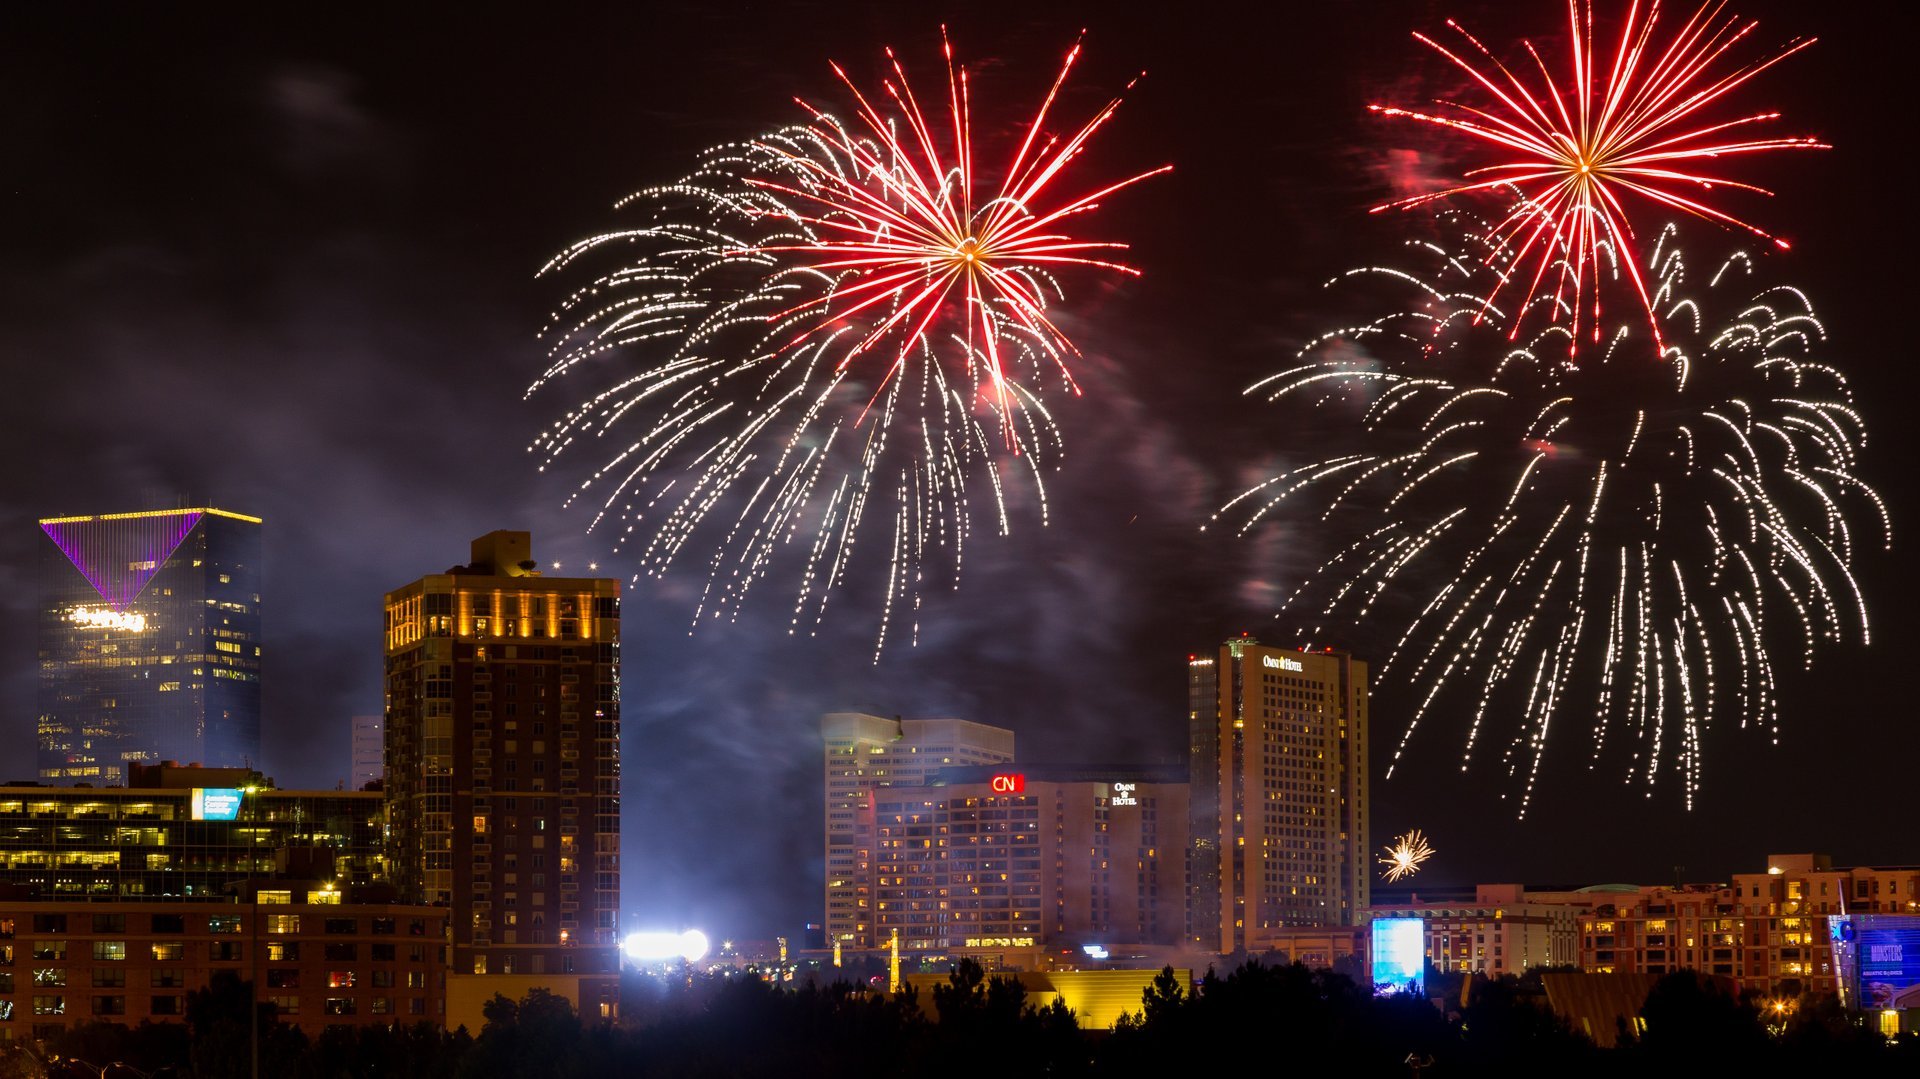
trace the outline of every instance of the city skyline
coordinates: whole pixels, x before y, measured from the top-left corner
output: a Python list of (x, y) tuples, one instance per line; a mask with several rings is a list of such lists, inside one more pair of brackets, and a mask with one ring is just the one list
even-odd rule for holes
[[(548, 255), (607, 224), (613, 199), (684, 173), (702, 148), (788, 119), (791, 97), (829, 93), (832, 59), (866, 74), (884, 43), (931, 72), (941, 15), (886, 7), (758, 9), (750, 27), (691, 6), (644, 14), (562, 13), (546, 24), (479, 15), (459, 26), (404, 12), (379, 46), (346, 14), (303, 27), (128, 10), (110, 27), (59, 10), (6, 14), (8, 132), (29, 153), (14, 164), (15, 242), (0, 257), (5, 359), (27, 385), (8, 402), (7, 453), (23, 464), (0, 523), (0, 571), (16, 583), (0, 640), (0, 741), (23, 761), (32, 744), (34, 520), (142, 505), (238, 505), (267, 519), (263, 762), (284, 787), (333, 787), (350, 716), (378, 710), (380, 599), (493, 527), (532, 530), (556, 575), (618, 576), (625, 592), (625, 905), (635, 920), (770, 934), (818, 917), (819, 846), (802, 827), (817, 806), (818, 719), (829, 712), (959, 718), (1016, 730), (1024, 760), (1181, 762), (1186, 750), (1185, 657), (1242, 632), (1290, 645), (1269, 618), (1276, 594), (1320, 558), (1309, 518), (1245, 542), (1197, 530), (1219, 501), (1296, 448), (1277, 415), (1240, 392), (1331, 322), (1319, 285), (1361, 259), (1393, 253), (1409, 226), (1365, 214), (1432, 145), (1369, 120), (1367, 102), (1430, 90), (1408, 34), (1452, 14), (1485, 28), (1487, 3), (1444, 11), (1410, 0), (1379, 7), (1335, 3), (1291, 14), (1206, 15), (1165, 36), (1154, 21), (1101, 8), (956, 10), (947, 19), (992, 82), (1022, 93), (1086, 27), (1081, 93), (1102, 94), (1147, 69), (1091, 161), (1100, 170), (1171, 159), (1176, 170), (1110, 208), (1145, 277), (1085, 293), (1073, 336), (1087, 353), (1063, 470), (1049, 482), (1050, 527), (975, 538), (961, 592), (931, 595), (918, 615), (920, 640), (871, 662), (871, 626), (849, 602), (810, 636), (777, 600), (687, 634), (703, 574), (636, 582), (525, 449), (552, 416), (520, 400), (545, 355), (535, 336), (556, 296), (532, 276)], [(1810, 672), (1784, 671), (1780, 745), (1762, 731), (1712, 728), (1698, 805), (1685, 814), (1676, 788), (1625, 788), (1611, 759), (1591, 771), (1577, 739), (1558, 747), (1525, 823), (1494, 761), (1460, 773), (1453, 719), (1434, 725), (1390, 782), (1381, 767), (1418, 693), (1392, 675), (1372, 678), (1373, 837), (1421, 827), (1440, 851), (1421, 881), (1640, 879), (1721, 879), (1772, 850), (1826, 850), (1845, 865), (1912, 859), (1898, 826), (1858, 805), (1862, 763), (1920, 753), (1888, 675), (1916, 642), (1902, 615), (1919, 598), (1901, 573), (1902, 467), (1913, 444), (1893, 405), (1914, 388), (1894, 317), (1901, 291), (1887, 268), (1913, 237), (1905, 218), (1880, 229), (1874, 166), (1895, 92), (1888, 36), (1869, 12), (1813, 11), (1771, 0), (1738, 6), (1773, 34), (1821, 36), (1767, 92), (1838, 148), (1766, 169), (1768, 222), (1796, 242), (1766, 268), (1812, 294), (1871, 422), (1863, 474), (1883, 484), (1895, 514), (1895, 551), (1863, 562), (1875, 644), (1823, 652)], [(1564, 13), (1545, 3), (1521, 29), (1550, 36)], [(1339, 643), (1376, 664), (1391, 639)], [(1733, 246), (1734, 237), (1689, 225), (1694, 244)], [(1727, 835), (1751, 836), (1752, 851), (1725, 851)]]

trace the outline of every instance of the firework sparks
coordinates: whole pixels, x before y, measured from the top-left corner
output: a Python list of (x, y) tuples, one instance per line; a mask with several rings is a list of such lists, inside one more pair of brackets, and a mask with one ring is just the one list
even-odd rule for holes
[(1120, 105), (1117, 96), (1068, 135), (1049, 131), (1050, 115), (1081, 48), (1075, 44), (997, 178), (977, 167), (968, 74), (946, 47), (946, 100), (928, 116), (892, 50), (881, 96), (868, 97), (834, 64), (855, 106), (849, 124), (803, 102), (808, 122), (707, 153), (690, 177), (622, 199), (617, 210), (651, 212), (648, 220), (575, 243), (541, 270), (549, 275), (591, 258), (620, 260), (571, 295), (552, 320), (550, 364), (528, 395), (565, 375), (597, 381), (532, 447), (550, 465), (579, 439), (621, 436), (570, 500), (594, 493), (599, 503), (589, 529), (615, 525), (617, 546), (638, 545), (642, 573), (660, 577), (694, 543), (712, 541), (707, 586), (694, 618), (734, 613), (788, 550), (799, 569), (792, 630), (818, 626), (836, 589), (854, 572), (856, 544), (877, 530), (888, 552), (875, 657), (898, 610), (918, 615), (929, 557), (939, 551), (956, 584), (977, 503), (988, 503), (996, 531), (1006, 535), (1017, 507), (1011, 487), (1029, 482), (1042, 524), (1046, 516), (1044, 476), (1058, 458), (1060, 436), (1045, 402), (1050, 387), (1078, 394), (1068, 362), (1077, 352), (1048, 311), (1061, 294), (1053, 272), (1074, 269), (1138, 275), (1120, 259), (1124, 243), (1083, 238), (1077, 230), (1105, 198), (1166, 168), (1090, 188), (1072, 188), (1076, 162)]
[(1420, 866), (1434, 855), (1435, 851), (1418, 828), (1394, 838), (1393, 843), (1383, 848), (1385, 856), (1378, 859), (1380, 864), (1388, 867), (1382, 875), (1387, 882), (1397, 882), (1417, 872)]
[(1758, 137), (1750, 132), (1780, 115), (1766, 111), (1727, 119), (1709, 118), (1714, 107), (1765, 70), (1814, 43), (1812, 38), (1795, 40), (1763, 60), (1727, 67), (1727, 56), (1758, 24), (1731, 16), (1721, 19), (1722, 3), (1706, 3), (1663, 44), (1655, 43), (1660, 3), (1631, 2), (1611, 57), (1596, 46), (1592, 0), (1569, 0), (1570, 68), (1557, 76), (1531, 42), (1521, 43), (1539, 79), (1523, 78), (1457, 23), (1448, 22), (1470, 48), (1456, 51), (1420, 33), (1413, 36), (1461, 69), (1492, 99), (1483, 106), (1443, 100), (1438, 114), (1373, 104), (1372, 112), (1439, 125), (1492, 149), (1504, 158), (1466, 172), (1463, 183), (1373, 208), (1414, 208), (1442, 199), (1512, 186), (1525, 196), (1491, 231), (1511, 270), (1490, 283), (1482, 302), (1489, 311), (1509, 286), (1523, 289), (1508, 330), (1517, 341), (1527, 313), (1544, 306), (1550, 322), (1569, 323), (1569, 349), (1577, 348), (1583, 318), (1595, 342), (1600, 341), (1603, 248), (1617, 252), (1659, 346), (1661, 330), (1627, 206), (1628, 195), (1648, 200), (1663, 214), (1674, 209), (1751, 233), (1785, 249), (1788, 243), (1705, 200), (1715, 188), (1772, 194), (1712, 168), (1729, 158), (1773, 150), (1830, 148), (1811, 137)]
[[(1664, 772), (1677, 769), (1688, 806), (1701, 788), (1705, 733), (1717, 717), (1777, 734), (1776, 669), (1794, 659), (1810, 666), (1818, 645), (1868, 637), (1867, 608), (1853, 576), (1857, 543), (1891, 539), (1884, 504), (1857, 472), (1867, 435), (1842, 374), (1817, 356), (1825, 335), (1804, 294), (1785, 285), (1755, 290), (1751, 258), (1733, 255), (1696, 295), (1684, 291), (1686, 268), (1667, 231), (1653, 246), (1649, 265), (1669, 363), (1625, 363), (1625, 325), (1591, 363), (1547, 359), (1548, 330), (1515, 348), (1500, 340), (1502, 325), (1481, 322), (1477, 288), (1493, 241), (1475, 232), (1465, 252), (1414, 244), (1434, 270), (1363, 269), (1340, 279), (1375, 278), (1417, 290), (1416, 308), (1322, 337), (1301, 353), (1301, 363), (1250, 390), (1356, 409), (1370, 440), (1367, 451), (1305, 463), (1240, 494), (1220, 512), (1244, 515), (1243, 532), (1306, 493), (1326, 493), (1320, 518), (1340, 546), (1289, 598), (1282, 613), (1303, 619), (1301, 640), (1343, 633), (1373, 612), (1404, 627), (1383, 668), (1423, 687), (1392, 764), (1400, 765), (1421, 725), (1449, 694), (1469, 699), (1462, 770), (1493, 743), (1503, 769), (1523, 787), (1518, 811), (1526, 814), (1553, 729), (1590, 715), (1591, 768), (1610, 747), (1626, 759), (1625, 781), (1650, 789)], [(1502, 746), (1494, 730), (1503, 716), (1519, 717)]]

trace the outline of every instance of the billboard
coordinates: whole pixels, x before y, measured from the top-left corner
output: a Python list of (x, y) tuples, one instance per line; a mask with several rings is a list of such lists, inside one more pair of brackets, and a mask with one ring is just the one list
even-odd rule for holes
[(1417, 998), (1424, 997), (1425, 939), (1424, 920), (1419, 918), (1375, 918), (1371, 924), (1371, 963), (1374, 996), (1408, 995)]
[(233, 821), (237, 819), (243, 794), (242, 790), (233, 788), (193, 788), (191, 792), (191, 816), (192, 820), (221, 821)]
[(1861, 914), (1829, 917), (1829, 931), (1842, 988), (1842, 1004), (1853, 1008), (1877, 1010), (1899, 1007), (1896, 1001), (1920, 983), (1920, 916)]

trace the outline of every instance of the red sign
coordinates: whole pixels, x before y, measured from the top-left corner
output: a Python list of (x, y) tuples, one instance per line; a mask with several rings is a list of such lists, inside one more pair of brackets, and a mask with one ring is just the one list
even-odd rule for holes
[(990, 782), (991, 789), (997, 793), (1020, 793), (1024, 791), (1024, 775), (1016, 773), (1010, 774), (997, 774), (992, 776)]

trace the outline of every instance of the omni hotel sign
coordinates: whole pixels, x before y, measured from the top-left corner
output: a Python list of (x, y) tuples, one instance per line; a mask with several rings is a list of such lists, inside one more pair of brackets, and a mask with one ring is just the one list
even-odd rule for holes
[(1293, 672), (1303, 672), (1304, 668), (1302, 663), (1290, 658), (1268, 655), (1262, 657), (1263, 667), (1285, 670)]

